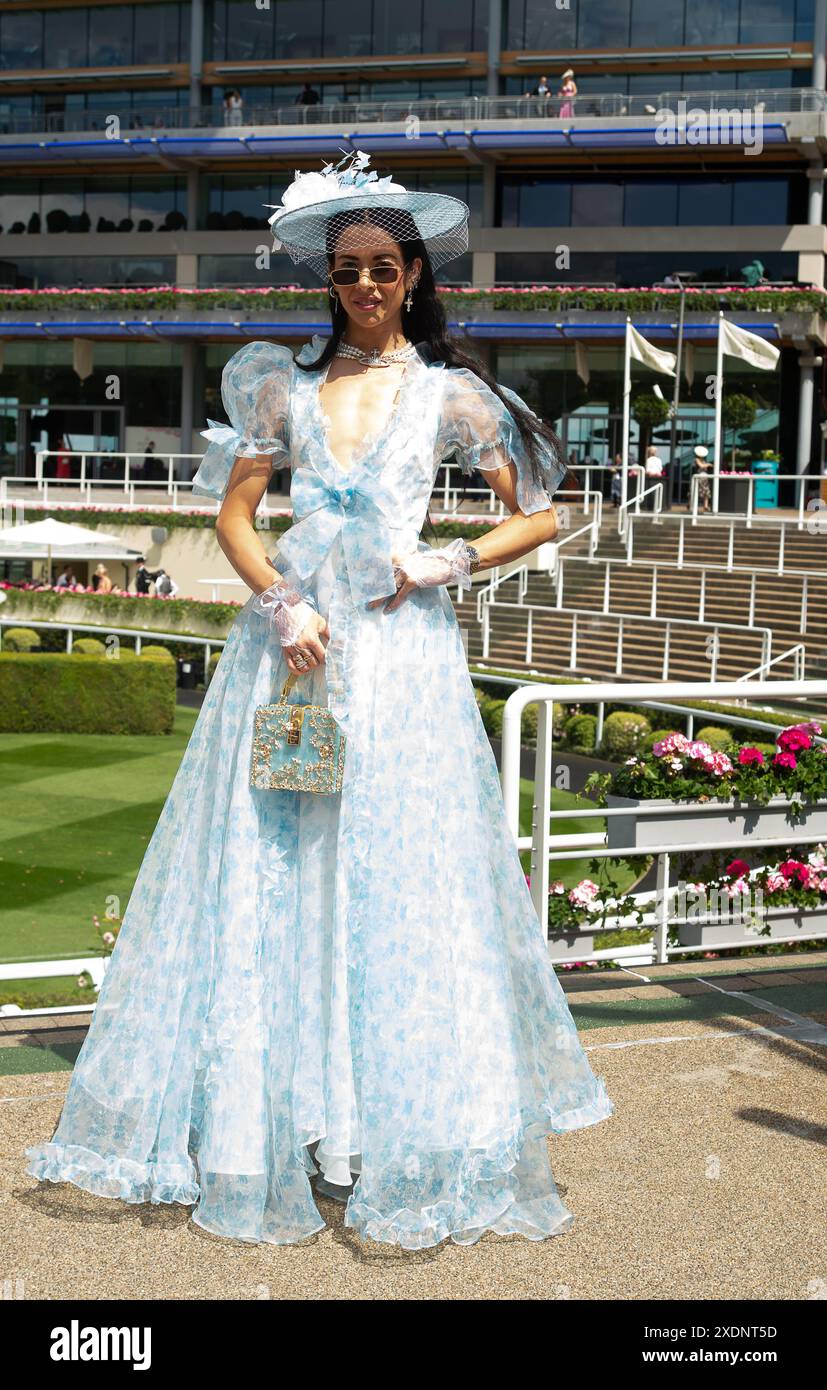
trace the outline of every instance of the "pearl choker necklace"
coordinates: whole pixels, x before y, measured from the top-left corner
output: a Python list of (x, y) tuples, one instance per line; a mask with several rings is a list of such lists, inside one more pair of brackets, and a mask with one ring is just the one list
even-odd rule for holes
[(368, 366), (385, 366), (400, 361), (406, 360), (417, 352), (413, 343), (408, 343), (402, 348), (381, 355), (376, 348), (371, 353), (345, 342), (340, 342), (334, 355), (357, 360)]

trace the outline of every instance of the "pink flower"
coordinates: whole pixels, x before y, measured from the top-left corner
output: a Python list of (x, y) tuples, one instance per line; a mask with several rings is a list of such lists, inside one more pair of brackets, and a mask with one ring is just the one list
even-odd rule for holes
[(776, 740), (779, 749), (785, 752), (794, 752), (812, 747), (812, 739), (810, 734), (804, 726), (791, 726), (780, 733)]
[(767, 891), (771, 893), (784, 890), (787, 886), (787, 879), (781, 873), (776, 870), (772, 870), (767, 874), (766, 885)]
[(774, 755), (772, 762), (775, 767), (793, 770), (797, 767), (797, 760), (793, 752), (789, 751), (783, 751)]
[(706, 768), (715, 776), (724, 776), (733, 771), (733, 764), (727, 755), (722, 752), (714, 752), (703, 760)]
[(733, 883), (725, 886), (725, 891), (730, 898), (742, 894), (749, 894), (749, 885), (741, 876)]
[(660, 757), (677, 753), (685, 753), (689, 745), (687, 739), (683, 734), (676, 732), (670, 734), (665, 738), (654, 743), (652, 750), (654, 756)]
[(599, 891), (598, 886), (586, 878), (574, 888), (570, 892), (568, 896), (570, 903), (575, 906), (581, 906), (586, 907), (590, 906), (594, 898)]
[(788, 881), (796, 880), (800, 885), (806, 885), (810, 872), (810, 866), (803, 863), (803, 862), (790, 859), (779, 865), (779, 873)]
[(742, 765), (762, 765), (766, 762), (764, 755), (758, 748), (750, 746), (742, 748), (738, 754), (738, 762)]
[(550, 894), (561, 895), (565, 892), (565, 886), (562, 880), (556, 880), (550, 885), (549, 892)]

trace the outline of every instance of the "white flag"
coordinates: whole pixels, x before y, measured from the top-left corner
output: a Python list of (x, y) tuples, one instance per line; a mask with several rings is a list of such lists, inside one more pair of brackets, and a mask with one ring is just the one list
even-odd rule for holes
[(92, 373), (94, 369), (94, 341), (78, 338), (73, 338), (73, 369), (81, 381), (85, 381)]
[(725, 354), (737, 357), (758, 369), (770, 370), (776, 367), (780, 354), (779, 349), (759, 336), (737, 326), (722, 318), (720, 322), (721, 346)]
[(676, 359), (675, 354), (655, 347), (638, 332), (631, 323), (627, 323), (627, 328), (629, 335), (630, 355), (654, 371), (674, 376)]
[(579, 341), (575, 341), (576, 368), (576, 372), (581, 381), (588, 386), (590, 379), (590, 371), (588, 354), (584, 344)]

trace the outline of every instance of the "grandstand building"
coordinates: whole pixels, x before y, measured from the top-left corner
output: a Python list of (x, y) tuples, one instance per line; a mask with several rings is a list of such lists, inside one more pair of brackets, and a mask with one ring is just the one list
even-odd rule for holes
[[(114, 5), (102, 0), (8, 0), (0, 8), (0, 473), (34, 476), (38, 452), (57, 448), (187, 454), (204, 446), (197, 434), (208, 416), (219, 419), (221, 367), (240, 342), (261, 336), (296, 345), (328, 323), (324, 292), (285, 256), (271, 255), (266, 217), (297, 169), (315, 169), (342, 150), (365, 149), (381, 172), (464, 198), (471, 207), (470, 250), (441, 274), (453, 332), (466, 334), (496, 373), (558, 427), (572, 463), (606, 466), (620, 449), (623, 340), (627, 316), (649, 340), (673, 348), (682, 312), (684, 345), (678, 419), (650, 436), (675, 456), (670, 501), (686, 501), (693, 448), (712, 441), (714, 411), (709, 394), (719, 313), (781, 347), (780, 370), (765, 373), (730, 359), (725, 387), (754, 401), (754, 420), (725, 432), (726, 450), (780, 455), (782, 473), (820, 474), (825, 340), (823, 203), (827, 0), (622, 0), (561, 10), (546, 0), (152, 0)], [(566, 69), (575, 72), (576, 97), (559, 94)], [(781, 483), (781, 501), (795, 501), (794, 483)]]

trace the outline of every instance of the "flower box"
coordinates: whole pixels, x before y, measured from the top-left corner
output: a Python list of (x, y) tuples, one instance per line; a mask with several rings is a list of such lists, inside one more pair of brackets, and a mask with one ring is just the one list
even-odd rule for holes
[[(783, 797), (774, 797), (765, 805), (754, 803), (716, 802), (713, 810), (698, 810), (699, 806), (710, 804), (696, 802), (676, 803), (666, 798), (642, 800), (607, 793), (607, 807), (629, 807), (629, 816), (607, 816), (608, 848), (619, 850), (637, 849), (651, 844), (691, 848), (700, 844), (735, 845), (753, 835), (759, 838), (780, 838), (800, 832), (827, 837), (827, 800), (802, 807), (802, 814), (795, 815)], [(639, 817), (636, 812), (642, 806), (659, 809), (651, 814)]]
[[(744, 945), (767, 944), (772, 940), (785, 940), (797, 934), (803, 940), (827, 931), (827, 911), (823, 906), (805, 907), (785, 905), (772, 910), (764, 899), (764, 921), (759, 920), (758, 926), (752, 928), (748, 916), (742, 921), (735, 917), (729, 921), (686, 921), (679, 925), (679, 940), (681, 945), (713, 949), (717, 946), (743, 942)], [(763, 925), (770, 925), (770, 934), (762, 934), (759, 929)]]
[(550, 953), (555, 962), (572, 962), (589, 960), (593, 958), (596, 947), (596, 932), (585, 924), (579, 929), (575, 927), (569, 929), (551, 928), (548, 932), (547, 940)]

